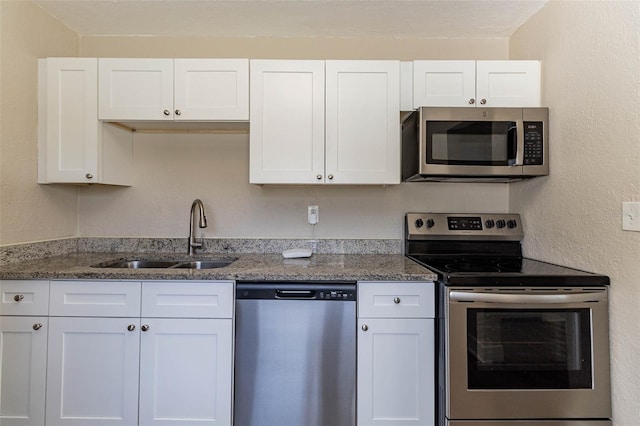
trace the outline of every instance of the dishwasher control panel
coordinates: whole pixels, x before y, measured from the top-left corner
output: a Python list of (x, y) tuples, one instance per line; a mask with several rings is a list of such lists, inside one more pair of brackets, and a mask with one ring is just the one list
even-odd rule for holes
[(321, 290), (317, 291), (317, 298), (325, 300), (340, 300), (355, 301), (356, 299), (355, 294), (355, 290), (343, 290), (337, 289), (335, 290)]
[(344, 301), (355, 302), (357, 299), (356, 282), (268, 282), (238, 282), (236, 285), (236, 300), (245, 299), (288, 300), (334, 301)]

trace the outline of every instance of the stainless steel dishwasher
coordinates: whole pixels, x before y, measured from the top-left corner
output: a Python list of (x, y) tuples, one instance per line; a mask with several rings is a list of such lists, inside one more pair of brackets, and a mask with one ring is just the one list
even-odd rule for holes
[(356, 282), (293, 283), (289, 282), (238, 282), (236, 288), (235, 373), (234, 426), (355, 426), (356, 358)]

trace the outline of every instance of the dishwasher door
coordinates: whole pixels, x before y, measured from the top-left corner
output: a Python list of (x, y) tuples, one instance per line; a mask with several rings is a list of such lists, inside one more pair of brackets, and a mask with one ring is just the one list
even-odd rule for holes
[(236, 288), (235, 373), (234, 426), (355, 426), (356, 358), (356, 283), (238, 283)]

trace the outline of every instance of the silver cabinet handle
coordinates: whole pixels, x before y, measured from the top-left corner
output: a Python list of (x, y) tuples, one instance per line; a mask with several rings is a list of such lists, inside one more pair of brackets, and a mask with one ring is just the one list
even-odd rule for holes
[(20, 294), (18, 294), (14, 296), (14, 301), (19, 302), (23, 300), (24, 299), (24, 295)]
[(90, 173), (88, 173), (84, 176), (88, 179), (92, 179), (93, 177), (94, 176)]
[(395, 297), (393, 300), (395, 304), (399, 304), (401, 303), (401, 299), (399, 297)]
[(134, 331), (136, 327), (135, 326), (134, 324), (131, 324), (127, 326), (127, 330), (130, 331)]
[(43, 326), (43, 324), (41, 323), (37, 323), (33, 325), (33, 330), (40, 330)]
[(146, 324), (141, 326), (141, 330), (144, 332), (148, 331), (150, 328), (150, 326)]
[(175, 109), (175, 114), (179, 116), (181, 115), (181, 111), (177, 109), (176, 111)]
[(334, 178), (335, 177), (331, 174), (329, 174), (328, 177), (329, 180), (333, 180)]
[(487, 103), (487, 100), (485, 99), (481, 99), (480, 103), (483, 105)]
[(472, 105), (473, 104), (475, 103), (475, 99), (471, 98), (472, 99), (469, 99), (468, 103)]
[(322, 179), (322, 175), (320, 174), (319, 173), (316, 177), (317, 180), (321, 180)]
[(163, 113), (165, 116), (169, 116), (171, 114), (170, 111), (165, 109), (163, 112)]
[(367, 330), (368, 332), (368, 325), (364, 324), (363, 324), (361, 328), (362, 328), (362, 330), (366, 332)]

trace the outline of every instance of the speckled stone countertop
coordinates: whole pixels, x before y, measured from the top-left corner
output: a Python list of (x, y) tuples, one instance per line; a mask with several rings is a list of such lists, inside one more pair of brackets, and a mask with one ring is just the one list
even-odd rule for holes
[[(117, 253), (79, 253), (10, 263), (0, 267), (0, 279), (99, 279), (128, 280), (292, 280), (300, 281), (322, 280), (426, 281), (433, 281), (437, 279), (436, 274), (399, 254), (313, 254), (310, 258), (286, 259), (280, 254), (199, 254), (190, 259), (185, 254), (159, 253), (151, 254)], [(130, 269), (97, 267), (91, 266), (117, 260), (118, 259), (134, 259), (157, 260), (167, 259), (184, 261), (195, 260), (237, 259), (231, 264), (222, 268), (197, 270), (193, 269), (152, 268)]]

